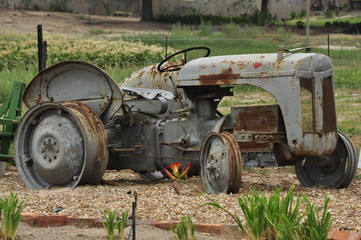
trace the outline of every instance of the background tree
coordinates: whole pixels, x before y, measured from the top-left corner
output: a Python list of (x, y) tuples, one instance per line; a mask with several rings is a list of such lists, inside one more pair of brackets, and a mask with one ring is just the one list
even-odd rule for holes
[(152, 0), (142, 0), (142, 14), (141, 21), (145, 21), (150, 22), (155, 20), (153, 16), (153, 13)]

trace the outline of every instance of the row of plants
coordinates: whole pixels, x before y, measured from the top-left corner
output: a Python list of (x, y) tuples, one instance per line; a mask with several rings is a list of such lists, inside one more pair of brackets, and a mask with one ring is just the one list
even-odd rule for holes
[(185, 15), (173, 15), (163, 14), (158, 16), (157, 20), (161, 22), (168, 23), (195, 24), (199, 24), (203, 21), (210, 22), (211, 24), (218, 25), (230, 23), (232, 22), (238, 24), (243, 24), (261, 26), (270, 25), (274, 25), (277, 19), (276, 16), (266, 11), (261, 11), (257, 8), (253, 8), (249, 13), (245, 13), (239, 16), (229, 16), (209, 15), (205, 15), (197, 13), (192, 13)]
[[(240, 217), (226, 208), (222, 206), (209, 196), (205, 194), (193, 187), (199, 194), (210, 201), (205, 204), (221, 210), (230, 215), (243, 233), (247, 239), (256, 240), (268, 239), (269, 240), (284, 240), (293, 239), (316, 240), (326, 240), (331, 226), (331, 214), (328, 210), (329, 198), (325, 197), (324, 205), (320, 208), (310, 202), (306, 194), (295, 195), (295, 186), (292, 186), (283, 197), (281, 188), (276, 188), (270, 197), (267, 198), (264, 194), (259, 193), (255, 187), (252, 193), (237, 198), (238, 204), (242, 211), (244, 220), (242, 221)], [(108, 212), (104, 226), (106, 229), (109, 239), (113, 240), (115, 235), (115, 229), (118, 229), (118, 239), (122, 239), (124, 230), (126, 226), (128, 218), (128, 211), (122, 212), (120, 217), (116, 217), (116, 211)], [(195, 240), (195, 225), (190, 216), (183, 216), (176, 225), (170, 224), (169, 228), (176, 236), (180, 240)], [(171, 179), (175, 181), (187, 183), (187, 173), (190, 166), (189, 162), (181, 171), (182, 163), (175, 162), (162, 170)]]
[[(102, 68), (107, 67), (114, 67), (119, 66), (125, 68), (131, 65), (137, 66), (149, 63), (159, 62), (163, 57), (164, 53), (164, 49), (156, 45), (148, 45), (141, 43), (128, 42), (120, 40), (111, 40), (91, 38), (78, 40), (74, 40), (63, 38), (55, 38), (53, 37), (48, 40), (47, 58), (48, 66), (60, 61), (69, 60), (81, 60), (90, 62), (97, 65)], [(31, 65), (37, 65), (37, 40), (20, 39), (18, 40), (4, 38), (0, 40), (0, 71), (3, 70), (21, 67), (27, 68)]]
[[(64, 12), (72, 12), (70, 8), (70, 4), (72, 0), (52, 0), (49, 5), (49, 9), (53, 11)], [(36, 10), (34, 11), (44, 10), (38, 3), (34, 2), (31, 0), (20, 0), (19, 7), (26, 10)]]
[[(285, 197), (281, 195), (282, 188), (276, 188), (272, 195), (268, 199), (264, 194), (260, 194), (255, 188), (251, 194), (236, 198), (244, 216), (243, 222), (240, 217), (216, 202), (209, 196), (201, 194), (211, 201), (206, 204), (228, 213), (233, 219), (247, 239), (254, 240), (260, 240), (264, 239), (273, 240), (287, 240), (291, 239), (314, 240), (326, 240), (331, 226), (331, 214), (328, 209), (329, 198), (326, 198), (322, 207), (318, 207), (310, 202), (307, 196), (303, 194), (299, 195), (294, 195), (294, 186), (289, 189)], [(122, 212), (121, 217), (117, 217), (115, 211), (108, 212), (104, 226), (106, 228), (107, 236), (110, 240), (116, 239), (123, 239), (124, 228), (126, 227), (128, 218), (128, 211)], [(196, 239), (195, 235), (196, 227), (190, 216), (183, 216), (176, 225), (170, 224), (169, 228), (179, 240), (192, 240)], [(118, 235), (114, 232), (118, 228)]]

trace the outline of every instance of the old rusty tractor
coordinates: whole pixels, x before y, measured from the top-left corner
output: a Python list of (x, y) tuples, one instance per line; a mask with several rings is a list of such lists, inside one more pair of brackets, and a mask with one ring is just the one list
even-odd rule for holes
[[(29, 188), (35, 189), (56, 186), (74, 187), (80, 184), (95, 184), (100, 181), (106, 169), (131, 169), (150, 178), (156, 177), (164, 167), (177, 161), (183, 164), (191, 163), (190, 175), (200, 173), (204, 189), (209, 193), (238, 192), (241, 185), (242, 167), (270, 167), (294, 165), (298, 179), (305, 186), (321, 186), (335, 188), (346, 188), (354, 178), (357, 160), (353, 146), (349, 139), (337, 130), (333, 83), (333, 67), (330, 59), (322, 54), (279, 51), (274, 54), (233, 55), (208, 57), (211, 49), (204, 47), (196, 47), (177, 52), (158, 64), (146, 67), (132, 74), (117, 86), (110, 76), (97, 66), (81, 61), (67, 61), (56, 64), (40, 72), (25, 89), (23, 101), (29, 108), (19, 124), (15, 140), (15, 161), (22, 179)], [(232, 106), (225, 115), (217, 108), (223, 97), (233, 95), (233, 88), (240, 85), (248, 85), (260, 88), (273, 96), (275, 105)], [(202, 51), (204, 57), (186, 61), (191, 51)], [(181, 55), (181, 63), (174, 63)]]

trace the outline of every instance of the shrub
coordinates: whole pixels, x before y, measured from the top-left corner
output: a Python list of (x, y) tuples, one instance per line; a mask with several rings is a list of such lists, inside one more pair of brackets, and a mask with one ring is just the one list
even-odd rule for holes
[(53, 0), (55, 1), (50, 4), (50, 10), (54, 11), (63, 12), (71, 12), (71, 10), (69, 6), (69, 5), (71, 2), (71, 0)]
[(239, 34), (240, 30), (240, 29), (239, 25), (238, 25), (231, 21), (232, 22), (223, 25), (222, 28), (222, 32), (227, 36), (237, 36)]
[(296, 18), (297, 14), (295, 11), (293, 11), (290, 13), (290, 17), (292, 20)]
[(302, 19), (302, 18), (306, 17), (306, 10), (301, 10), (298, 15), (298, 19)]
[(36, 11), (40, 11), (41, 9), (40, 5), (36, 3), (35, 2), (32, 6), (32, 10)]
[(202, 22), (206, 22), (210, 24), (215, 25), (227, 24), (233, 22), (236, 24), (240, 24), (241, 23), (251, 25), (258, 25), (262, 26), (267, 25), (273, 25), (276, 20), (276, 16), (272, 16), (271, 14), (266, 11), (261, 11), (254, 7), (249, 14), (244, 14), (240, 16), (222, 16), (206, 15), (202, 15), (198, 13), (193, 13), (186, 15), (174, 15), (162, 14), (156, 19), (161, 22), (171, 23), (190, 24), (194, 24), (198, 25)]
[(296, 23), (296, 27), (299, 29), (304, 29), (305, 27), (305, 23), (302, 21), (297, 21)]
[(21, 6), (22, 8), (27, 10), (30, 9), (31, 3), (32, 5), (32, 0), (21, 0)]
[(334, 13), (333, 10), (327, 9), (329, 10), (326, 10), (324, 14), (325, 14), (326, 18), (332, 18)]
[(104, 8), (106, 12), (107, 16), (110, 16), (112, 12), (113, 8), (111, 4), (108, 2), (104, 1), (103, 4)]
[(348, 28), (353, 26), (353, 24), (352, 24), (348, 21), (341, 21), (335, 20), (337, 21), (332, 22), (332, 26), (335, 27), (344, 28)]
[(203, 36), (207, 36), (212, 35), (212, 32), (214, 28), (212, 27), (212, 23), (209, 21), (205, 21), (201, 20), (201, 22), (199, 26), (199, 35)]

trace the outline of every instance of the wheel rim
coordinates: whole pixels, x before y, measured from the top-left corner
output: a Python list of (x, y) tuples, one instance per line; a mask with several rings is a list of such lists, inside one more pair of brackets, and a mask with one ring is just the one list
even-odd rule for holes
[(351, 142), (345, 135), (339, 132), (338, 135), (338, 142), (337, 146), (335, 150), (332, 154), (321, 157), (306, 157), (303, 161), (298, 161), (295, 166), (296, 174), (298, 178), (302, 185), (308, 187), (317, 186), (321, 186), (335, 188), (342, 188), (346, 187), (351, 183), (356, 171), (356, 167), (357, 161), (355, 151)]
[(216, 193), (231, 192), (235, 193), (239, 191), (241, 180), (241, 173), (242, 165), (241, 154), (237, 143), (232, 134), (224, 133), (219, 134), (215, 133), (208, 134), (203, 143), (201, 153), (201, 175), (202, 183), (206, 191), (210, 193)]
[(99, 182), (106, 168), (108, 155), (106, 147), (107, 141), (104, 127), (99, 118), (89, 107), (84, 104), (77, 102), (67, 102), (62, 105), (55, 103), (46, 103), (38, 105), (28, 110), (18, 126), (18, 130), (15, 137), (15, 162), (21, 177), (25, 184), (31, 189), (46, 188), (54, 186), (74, 187), (80, 184), (93, 184)]

